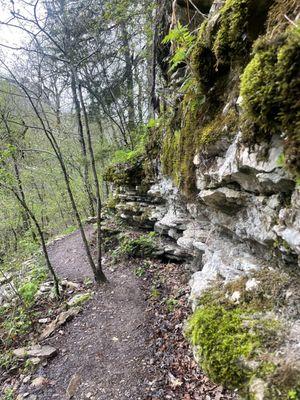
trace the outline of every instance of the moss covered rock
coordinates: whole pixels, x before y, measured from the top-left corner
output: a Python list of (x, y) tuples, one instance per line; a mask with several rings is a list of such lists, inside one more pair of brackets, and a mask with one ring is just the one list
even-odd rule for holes
[(137, 161), (133, 163), (122, 163), (109, 166), (106, 170), (103, 179), (108, 182), (115, 184), (117, 186), (134, 186), (139, 184), (143, 178), (143, 170), (141, 161)]
[(199, 305), (187, 324), (186, 334), (195, 349), (200, 365), (213, 381), (233, 389), (238, 389), (242, 399), (288, 400), (293, 398), (298, 399), (299, 391), (300, 375), (297, 365), (283, 365), (279, 350), (286, 346), (284, 339), (287, 335), (288, 326), (287, 322), (283, 316), (288, 312), (288, 302), (285, 296), (286, 289), (294, 284), (292, 278), (286, 273), (279, 270), (263, 269), (255, 272), (250, 276), (240, 278), (224, 286), (222, 282), (216, 281), (202, 296), (199, 301)]
[(291, 27), (288, 31), (273, 38), (264, 37), (256, 44), (254, 56), (244, 71), (241, 82), (241, 92), (245, 114), (244, 118), (252, 127), (244, 130), (244, 136), (251, 140), (268, 139), (274, 134), (284, 134), (285, 144), (286, 166), (296, 174), (300, 174), (300, 106), (299, 102), (300, 90), (300, 27)]
[(202, 87), (207, 90), (215, 84), (217, 80), (228, 73), (233, 63), (244, 65), (249, 58), (252, 44), (254, 41), (264, 29), (268, 10), (271, 4), (271, 0), (227, 0), (219, 12), (208, 20), (203, 23), (199, 30), (197, 41), (192, 54), (192, 63), (193, 69)]

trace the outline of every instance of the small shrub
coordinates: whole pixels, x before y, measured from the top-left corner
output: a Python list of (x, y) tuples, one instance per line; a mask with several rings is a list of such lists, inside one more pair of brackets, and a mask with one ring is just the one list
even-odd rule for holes
[(168, 311), (169, 313), (170, 311), (170, 313), (174, 311), (174, 310), (178, 305), (178, 300), (172, 297), (168, 298), (170, 299), (166, 299), (165, 303), (166, 303)]
[(115, 252), (115, 256), (119, 257), (121, 256), (129, 258), (145, 258), (151, 256), (156, 247), (155, 242), (156, 233), (152, 232), (146, 235), (142, 235), (136, 238), (130, 238), (124, 237), (121, 241), (119, 248)]
[(19, 289), (19, 292), (21, 295), (26, 304), (29, 304), (33, 302), (39, 287), (37, 283), (37, 282), (32, 281), (34, 282), (27, 282), (22, 285)]
[(159, 298), (161, 294), (158, 288), (154, 286), (151, 289), (151, 298), (155, 299)]

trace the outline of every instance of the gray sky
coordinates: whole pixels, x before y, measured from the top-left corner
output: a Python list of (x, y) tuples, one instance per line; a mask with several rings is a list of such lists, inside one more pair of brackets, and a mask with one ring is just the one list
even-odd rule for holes
[[(8, 45), (14, 47), (19, 47), (26, 38), (25, 34), (20, 29), (16, 28), (12, 28), (4, 25), (0, 25), (0, 44)], [(7, 21), (10, 16), (9, 10), (8, 8), (10, 4), (10, 0), (5, 0), (0, 3), (0, 21)], [(5, 48), (6, 47), (1, 46), (1, 50), (8, 56), (9, 54), (14, 53), (10, 50)]]

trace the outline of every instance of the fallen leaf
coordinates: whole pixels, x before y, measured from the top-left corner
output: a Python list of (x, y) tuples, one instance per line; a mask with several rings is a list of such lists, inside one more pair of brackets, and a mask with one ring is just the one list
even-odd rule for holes
[(66, 394), (69, 400), (70, 399), (71, 399), (75, 394), (77, 390), (81, 383), (81, 376), (77, 373), (74, 375), (73, 375), (70, 381), (67, 389)]

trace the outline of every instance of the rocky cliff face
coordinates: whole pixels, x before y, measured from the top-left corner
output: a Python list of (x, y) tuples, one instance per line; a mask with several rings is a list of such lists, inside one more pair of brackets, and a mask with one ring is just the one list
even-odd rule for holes
[[(143, 228), (153, 229), (169, 241), (163, 250), (165, 257), (182, 262), (191, 269), (191, 303), (194, 313), (188, 325), (187, 334), (195, 348), (195, 354), (201, 365), (216, 382), (239, 390), (243, 399), (300, 399), (300, 191), (297, 181), (299, 177), (299, 63), (300, 58), (298, 17), (299, 7), (296, 1), (277, 2), (240, 0), (228, 0), (224, 2), (198, 2), (192, 10), (204, 14), (210, 9), (208, 17), (198, 16), (202, 22), (188, 58), (170, 72), (166, 72), (170, 107), (164, 106), (159, 126), (155, 130), (160, 132), (161, 154), (158, 171), (150, 184), (142, 185), (128, 182), (118, 189), (116, 210), (119, 218)], [(185, 2), (174, 2), (171, 20), (186, 18)], [(176, 53), (176, 44), (172, 43), (172, 51)], [(136, 163), (128, 168), (135, 171)]]

